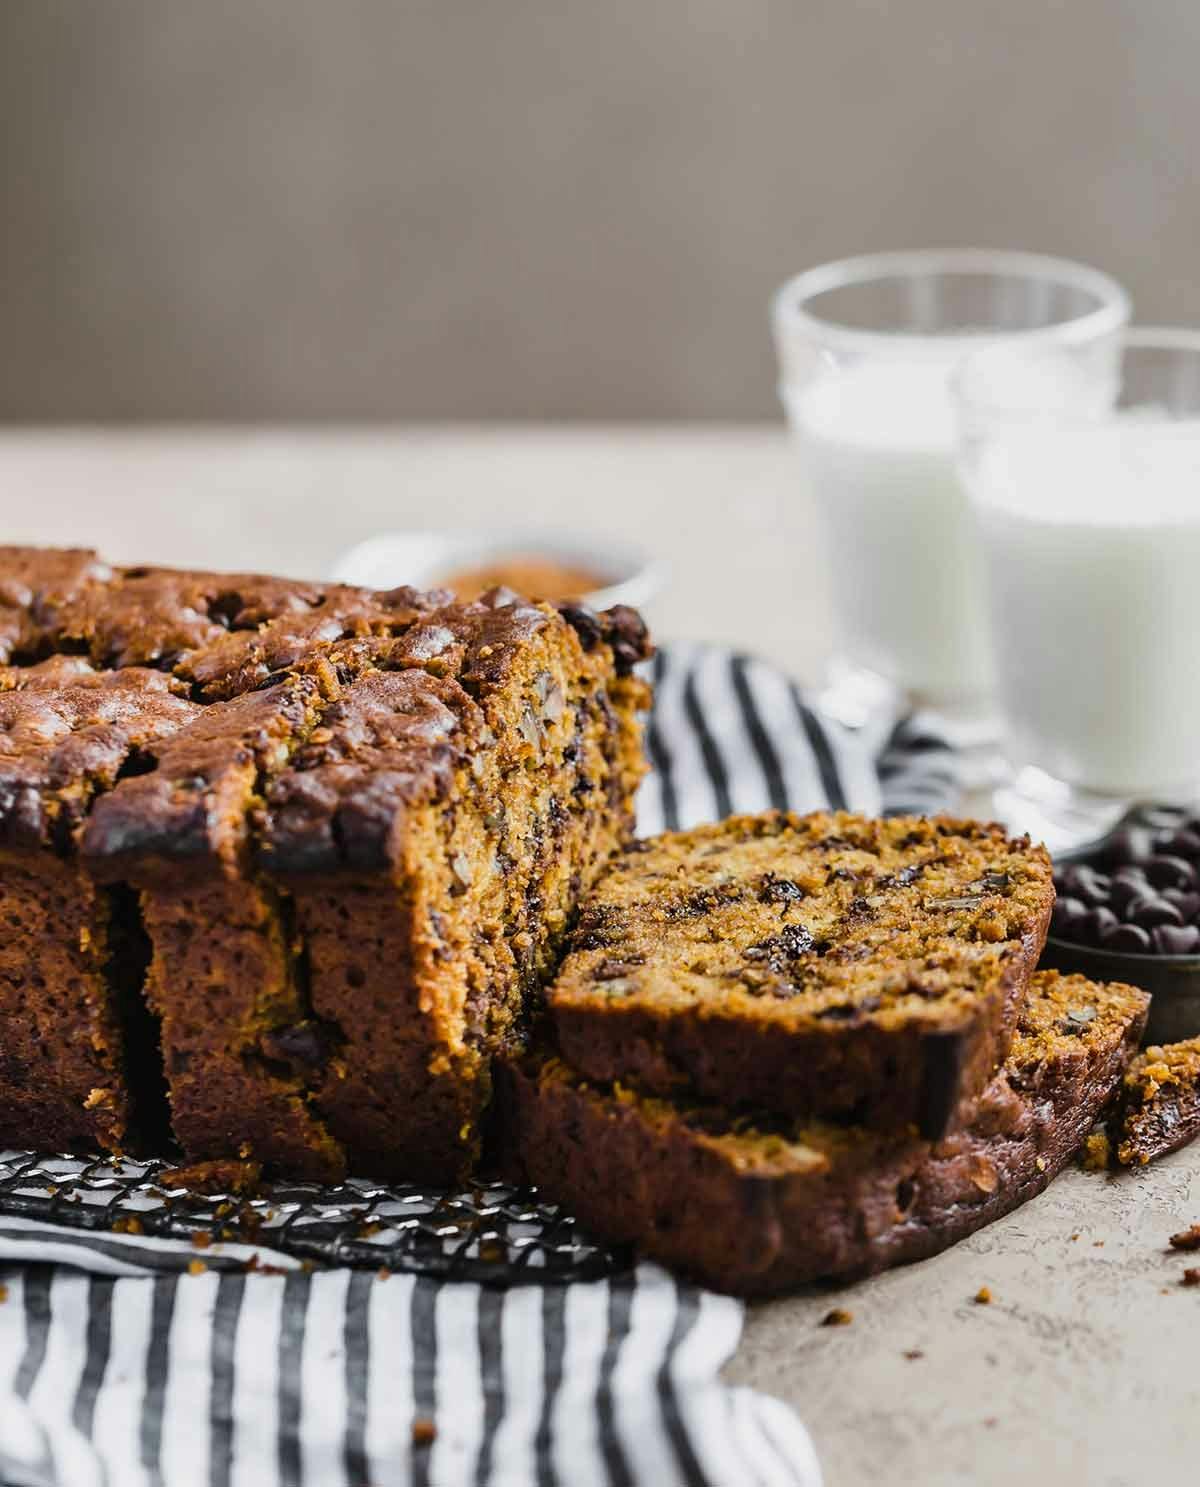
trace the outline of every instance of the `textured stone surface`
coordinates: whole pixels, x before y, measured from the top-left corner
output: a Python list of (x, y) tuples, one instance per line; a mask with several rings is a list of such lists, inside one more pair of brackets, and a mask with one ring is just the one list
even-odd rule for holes
[[(940, 1257), (848, 1288), (753, 1307), (730, 1375), (793, 1403), (812, 1433), (830, 1487), (866, 1487), (881, 1480), (935, 1487), (1087, 1482), (1088, 1487), (1141, 1487), (1155, 1477), (1166, 1483), (1192, 1479), (1200, 1452), (1200, 1380), (1194, 1367), (1200, 1324), (1200, 1290), (1182, 1287), (1179, 1277), (1197, 1258), (1168, 1250), (1168, 1237), (1200, 1219), (1200, 1145), (1145, 1171), (1113, 1177), (1070, 1169), (1039, 1199)], [(821, 1327), (820, 1320), (835, 1305), (854, 1312), (851, 1326)], [(972, 1300), (982, 1285), (993, 1293), (990, 1305)]]

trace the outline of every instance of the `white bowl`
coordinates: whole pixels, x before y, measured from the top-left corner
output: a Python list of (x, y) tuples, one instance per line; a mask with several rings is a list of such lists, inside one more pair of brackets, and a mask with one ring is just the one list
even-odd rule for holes
[(420, 588), (436, 587), (454, 573), (517, 558), (535, 556), (594, 571), (607, 581), (602, 586), (580, 596), (588, 605), (599, 610), (623, 603), (643, 611), (665, 584), (666, 565), (637, 550), (601, 539), (508, 530), (504, 532), (468, 532), (436, 531), (383, 533), (362, 541), (337, 557), (330, 576), (336, 581), (376, 589), (389, 589), (405, 583)]

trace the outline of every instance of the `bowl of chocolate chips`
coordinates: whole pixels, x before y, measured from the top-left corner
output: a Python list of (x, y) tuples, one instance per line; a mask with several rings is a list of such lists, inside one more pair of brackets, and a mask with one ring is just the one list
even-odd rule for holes
[(1151, 1042), (1172, 1042), (1200, 1034), (1200, 813), (1144, 803), (1133, 808), (1103, 838), (1055, 857), (1056, 902), (1042, 965), (1080, 972), (1096, 980), (1126, 982), (1151, 992), (1153, 999), (1147, 1036)]

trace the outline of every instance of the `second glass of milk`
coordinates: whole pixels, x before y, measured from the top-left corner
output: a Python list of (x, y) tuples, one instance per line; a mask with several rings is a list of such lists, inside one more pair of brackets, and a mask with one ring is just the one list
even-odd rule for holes
[(956, 461), (956, 426), (949, 385), (952, 372), (966, 353), (1008, 338), (1083, 346), (1111, 338), (1129, 319), (1129, 298), (1115, 281), (1085, 266), (1030, 254), (964, 250), (871, 255), (813, 269), (786, 283), (774, 300), (773, 321), (781, 368), (780, 391), (796, 440), (808, 489), (821, 515), (839, 651), (831, 665), (826, 703), (850, 724), (863, 722), (872, 702), (886, 696), (937, 706), (963, 722), (985, 719), (994, 686), (976, 551)]
[(963, 438), (963, 468), (977, 525), (991, 616), (993, 652), (1014, 783), (998, 792), (996, 808), (1011, 825), (1038, 831), (1056, 843), (1092, 834), (1135, 798), (1195, 803), (1200, 791), (1200, 331), (1131, 329), (1106, 364), (1068, 349), (997, 348), (966, 360), (955, 379)]

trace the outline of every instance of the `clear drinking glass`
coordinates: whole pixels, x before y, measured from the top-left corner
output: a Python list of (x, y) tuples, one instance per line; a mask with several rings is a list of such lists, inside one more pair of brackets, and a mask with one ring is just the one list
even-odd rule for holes
[(990, 635), (1011, 780), (996, 793), (996, 812), (1014, 828), (1034, 830), (1055, 847), (1094, 836), (1138, 799), (1194, 805), (1200, 797), (1200, 331), (1134, 328), (1120, 337), (1107, 358), (1081, 347), (996, 347), (966, 359), (953, 380), (962, 440), (962, 469), (977, 530), (991, 620)]
[(958, 726), (960, 743), (982, 742), (995, 731), (988, 714), (993, 680), (966, 504), (956, 465), (955, 420), (949, 392), (950, 373), (967, 352), (1007, 339), (1083, 346), (1111, 336), (1129, 321), (1130, 301), (1122, 287), (1103, 273), (1078, 264), (1025, 253), (960, 250), (877, 254), (817, 267), (787, 282), (775, 295), (773, 321), (781, 371), (780, 390), (811, 493), (823, 517), (838, 643), (824, 703), (851, 726), (864, 722), (873, 704), (886, 698), (936, 706)]

